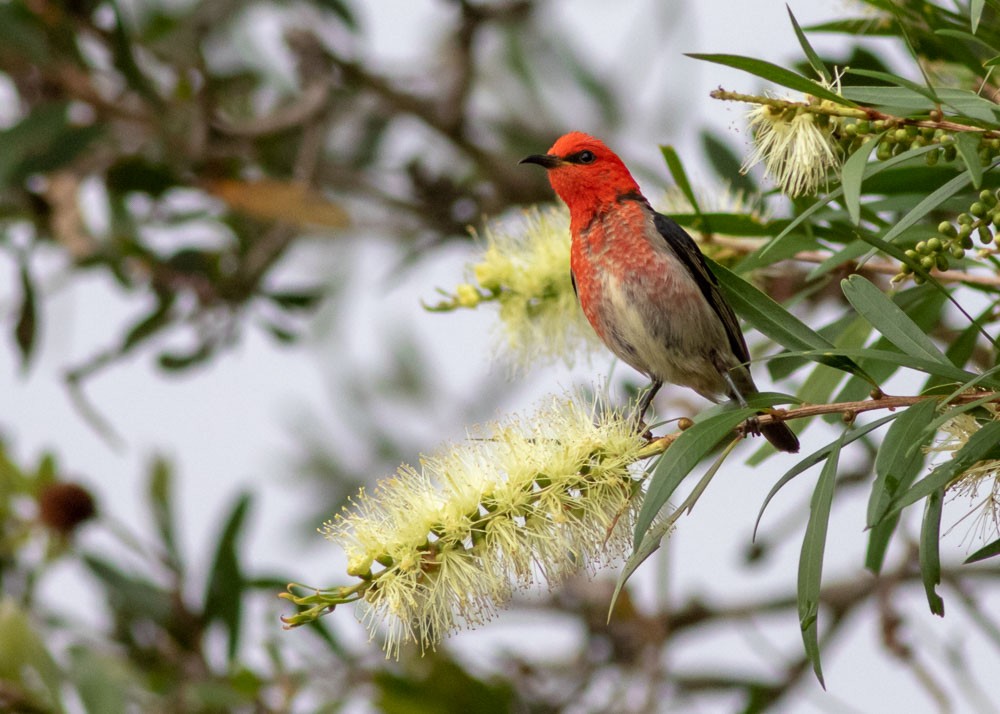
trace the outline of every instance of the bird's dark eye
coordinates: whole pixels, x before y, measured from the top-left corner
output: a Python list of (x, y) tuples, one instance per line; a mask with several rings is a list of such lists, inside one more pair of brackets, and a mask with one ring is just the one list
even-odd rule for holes
[(585, 150), (580, 152), (574, 157), (577, 163), (582, 164), (589, 164), (593, 163), (597, 159), (594, 153), (588, 150)]

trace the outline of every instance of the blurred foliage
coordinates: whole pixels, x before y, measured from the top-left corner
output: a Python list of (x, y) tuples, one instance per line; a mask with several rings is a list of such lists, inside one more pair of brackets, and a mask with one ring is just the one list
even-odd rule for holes
[[(377, 234), (393, 242), (401, 265), (467, 236), (469, 223), (551, 197), (541, 175), (515, 166), (572, 125), (608, 136), (620, 125), (623, 99), (536, 2), (438, 0), (437, 46), (416, 61), (395, 66), (375, 59), (363, 4), (352, 0), (201, 2), (8, 0), (0, 3), (0, 254), (12, 268), (3, 327), (25, 373), (39, 356), (47, 300), (67, 284), (93, 274), (112, 282), (137, 308), (131, 323), (100, 325), (106, 347), (65, 372), (71, 387), (134, 352), (152, 353), (163, 371), (181, 371), (220, 357), (250, 325), (292, 345), (329, 291), (289, 280), (280, 267), (297, 245), (318, 240), (335, 255), (351, 236)], [(275, 595), (294, 573), (256, 572), (244, 542), (253, 521), (254, 493), (236, 496), (197, 558), (181, 549), (171, 466), (154, 458), (145, 477), (151, 533), (133, 534), (100, 508), (107, 486), (63, 471), (55, 453), (27, 465), (0, 444), (0, 712), (302, 712), (371, 709), (386, 711), (657, 711), (668, 698), (680, 710), (723, 700), (746, 712), (785, 705), (809, 671), (816, 653), (776, 656), (767, 671), (734, 671), (708, 663), (676, 668), (663, 654), (686, 640), (755, 627), (761, 615), (798, 616), (796, 589), (725, 604), (698, 598), (645, 613), (623, 591), (609, 622), (607, 583), (574, 582), (557, 594), (519, 607), (571, 618), (581, 636), (574, 654), (545, 664), (500, 651), (486, 673), (443, 649), (387, 664), (376, 646), (347, 641), (323, 621), (289, 635), (279, 631)], [(879, 171), (854, 167), (858, 191), (843, 199), (835, 188), (819, 200), (797, 198), (786, 215), (754, 221), (753, 239), (770, 239), (769, 248), (737, 250), (720, 241), (714, 257), (800, 311), (833, 305), (840, 311), (814, 331), (843, 351), (859, 347), (904, 354), (879, 314), (897, 314), (865, 293), (853, 315), (837, 285), (877, 240), (900, 225), (887, 253), (897, 261), (973, 207), (981, 190), (996, 188), (995, 158), (964, 148), (927, 166), (923, 147), (893, 147)], [(985, 129), (996, 130), (994, 71), (1000, 51), (996, 7), (992, 0), (951, 7), (915, 0), (868, 0), (872, 12), (806, 30), (842, 34), (845, 48), (820, 64), (864, 70), (843, 76), (844, 94), (875, 104), (878, 89), (906, 102), (878, 104), (910, 118), (930, 118), (932, 108)], [(989, 637), (1000, 631), (978, 597), (996, 592), (996, 566), (961, 568), (936, 561), (940, 501), (931, 500), (919, 539), (889, 516), (872, 527), (867, 566), (883, 574), (809, 584), (825, 644), (868, 611), (878, 622), (885, 655), (911, 671), (932, 702), (948, 704), (947, 679), (971, 700), (977, 691), (953, 649), (929, 666), (909, 639), (920, 627), (901, 594), (926, 590), (933, 604), (936, 576)], [(325, 516), (361, 482), (421, 449), (379, 418), (379, 409), (425, 405), (434, 398), (428, 372), (401, 337), (388, 367), (370, 385), (347, 373), (334, 384), (353, 435), (368, 451), (354, 460), (303, 441)], [(960, 369), (993, 371), (997, 353), (932, 283), (900, 290), (890, 301)], [(841, 497), (877, 480), (876, 513), (911, 486), (919, 466), (865, 434), (847, 466), (819, 480)], [(863, 398), (871, 387), (865, 381), (794, 356), (768, 363), (775, 378), (799, 380), (799, 396), (814, 402)], [(68, 564), (81, 570), (101, 605), (92, 622), (69, 621), (41, 587)], [(722, 137), (705, 132), (701, 146), (718, 177), (748, 191), (760, 187)], [(779, 522), (768, 521), (745, 558), (748, 567), (762, 563), (810, 517), (806, 503)], [(892, 62), (873, 36), (913, 53), (918, 88), (891, 73)], [(997, 287), (972, 283), (979, 325), (996, 326)], [(504, 385), (487, 385), (459, 408), (474, 416), (492, 412)], [(766, 270), (778, 258), (823, 249), (834, 256), (818, 266)], [(910, 445), (920, 412), (900, 409), (892, 443)], [(693, 229), (717, 233), (727, 217), (696, 212), (676, 218)], [(993, 249), (956, 259), (953, 268), (998, 267)], [(963, 89), (981, 99), (955, 106), (926, 95)], [(861, 366), (881, 383), (899, 367), (860, 359)], [(927, 372), (926, 389), (947, 392), (948, 369)], [(955, 190), (920, 203), (945, 184)], [(905, 552), (886, 556), (892, 537)]]

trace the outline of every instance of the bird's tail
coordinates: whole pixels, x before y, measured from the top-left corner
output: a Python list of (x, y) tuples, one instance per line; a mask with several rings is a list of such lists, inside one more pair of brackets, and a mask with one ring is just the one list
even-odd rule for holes
[(777, 421), (760, 425), (760, 432), (777, 450), (792, 453), (796, 453), (800, 450), (800, 445), (796, 436), (789, 426), (785, 422)]

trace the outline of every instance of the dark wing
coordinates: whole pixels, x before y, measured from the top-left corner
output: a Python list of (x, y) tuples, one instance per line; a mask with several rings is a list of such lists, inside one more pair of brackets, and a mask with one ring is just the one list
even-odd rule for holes
[(742, 363), (749, 363), (750, 357), (737, 317), (728, 303), (721, 294), (717, 280), (708, 268), (698, 246), (682, 227), (668, 217), (654, 212), (654, 225), (681, 262), (686, 267), (700, 289), (706, 300), (716, 313), (723, 325), (733, 352)]
[(575, 275), (571, 269), (570, 273), (571, 277), (571, 281), (574, 292), (574, 294), (578, 297), (579, 297)]

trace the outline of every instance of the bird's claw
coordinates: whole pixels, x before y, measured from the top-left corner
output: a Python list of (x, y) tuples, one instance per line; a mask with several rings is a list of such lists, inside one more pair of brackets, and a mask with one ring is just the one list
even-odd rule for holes
[(740, 431), (741, 431), (743, 437), (750, 436), (761, 436), (761, 428), (759, 420), (755, 415), (747, 419), (742, 426)]

